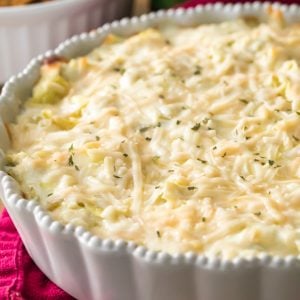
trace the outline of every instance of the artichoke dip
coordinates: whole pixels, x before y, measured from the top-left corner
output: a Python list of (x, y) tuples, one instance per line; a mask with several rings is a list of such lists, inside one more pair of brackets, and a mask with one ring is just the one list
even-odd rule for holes
[(25, 198), (36, 199), (54, 219), (66, 224), (80, 225), (101, 238), (121, 239), (170, 253), (191, 251), (230, 259), (239, 256), (248, 257), (266, 253), (277, 255), (298, 255), (300, 250), (300, 25), (285, 25), (279, 12), (272, 12), (268, 23), (259, 23), (251, 19), (238, 19), (218, 24), (206, 24), (193, 27), (183, 27), (167, 24), (145, 30), (127, 38), (109, 34), (100, 46), (85, 56), (68, 60), (54, 58), (44, 62), (41, 68), (41, 76), (15, 122), (7, 125), (12, 143), (7, 155), (7, 170), (19, 183)]

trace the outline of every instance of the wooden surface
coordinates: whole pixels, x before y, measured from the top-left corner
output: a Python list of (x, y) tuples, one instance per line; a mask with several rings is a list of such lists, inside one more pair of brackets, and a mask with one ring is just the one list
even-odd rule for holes
[[(133, 11), (133, 15), (141, 15), (148, 12), (149, 10), (149, 0), (135, 0), (134, 2)], [(2, 211), (3, 207), (3, 205), (0, 198), (0, 211)]]

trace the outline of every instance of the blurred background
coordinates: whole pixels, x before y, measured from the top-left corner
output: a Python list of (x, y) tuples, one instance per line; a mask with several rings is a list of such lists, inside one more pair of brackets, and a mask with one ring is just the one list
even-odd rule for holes
[[(164, 9), (169, 8), (183, 2), (182, 0), (136, 0), (136, 9), (141, 9), (141, 11), (146, 11), (153, 10)], [(139, 10), (138, 13), (140, 12)]]
[(0, 0), (0, 84), (5, 82), (8, 78), (24, 69), (32, 58), (47, 51), (47, 50), (56, 48), (61, 42), (74, 35), (93, 30), (103, 24), (125, 17), (144, 14), (152, 10), (165, 9), (178, 4), (184, 1), (176, 0)]

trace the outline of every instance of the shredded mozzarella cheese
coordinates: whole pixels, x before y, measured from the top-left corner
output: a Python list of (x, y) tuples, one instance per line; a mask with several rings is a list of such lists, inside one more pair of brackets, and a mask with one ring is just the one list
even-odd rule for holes
[(27, 198), (36, 198), (53, 217), (61, 222), (81, 225), (100, 237), (116, 239), (120, 238), (142, 244), (154, 250), (163, 250), (171, 253), (190, 251), (229, 258), (256, 255), (262, 252), (279, 255), (300, 254), (300, 90), (300, 36), (299, 25), (285, 26), (276, 22), (253, 24), (245, 20), (234, 20), (228, 22), (188, 28), (166, 25), (158, 29), (149, 29), (128, 38), (109, 35), (101, 46), (85, 57), (45, 64), (42, 68), (42, 77), (15, 123), (9, 124), (12, 141), (12, 148), (7, 154), (8, 170), (19, 182)]

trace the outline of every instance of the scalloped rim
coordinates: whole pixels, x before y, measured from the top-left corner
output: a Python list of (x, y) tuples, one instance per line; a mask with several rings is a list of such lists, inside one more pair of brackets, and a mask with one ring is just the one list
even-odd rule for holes
[[(136, 257), (146, 260), (147, 262), (176, 265), (187, 264), (193, 264), (204, 268), (218, 270), (227, 270), (241, 268), (251, 268), (259, 266), (287, 268), (299, 266), (300, 256), (273, 256), (266, 253), (262, 253), (255, 257), (237, 257), (232, 260), (198, 254), (191, 252), (176, 254), (171, 254), (161, 251), (153, 251), (132, 242), (121, 240), (102, 239), (92, 234), (80, 226), (75, 226), (70, 224), (64, 225), (57, 221), (53, 220), (35, 200), (27, 200), (22, 197), (19, 189), (14, 179), (4, 172), (0, 170), (0, 189), (2, 186), (5, 199), (10, 205), (22, 210), (27, 210), (35, 217), (38, 225), (47, 228), (50, 232), (59, 233), (66, 235), (73, 235), (82, 243), (95, 250), (100, 250), (120, 252), (126, 252)], [(94, 31), (75, 36), (62, 43), (54, 50), (48, 51), (43, 55), (41, 55), (31, 61), (23, 71), (17, 75), (10, 78), (3, 88), (2, 94), (0, 96), (0, 101), (6, 102), (14, 97), (15, 90), (22, 81), (30, 80), (32, 74), (39, 70), (40, 65), (44, 59), (56, 55), (62, 55), (75, 48), (85, 41), (100, 39), (110, 32), (130, 26), (141, 25), (145, 25), (166, 19), (183, 16), (195, 16), (199, 13), (215, 11), (224, 11), (228, 12), (233, 11), (241, 12), (243, 10), (262, 11), (270, 6), (280, 9), (284, 13), (293, 13), (299, 15), (300, 20), (300, 5), (296, 4), (288, 5), (266, 2), (262, 3), (258, 2), (247, 2), (243, 4), (225, 4), (219, 3), (203, 5), (199, 5), (193, 8), (184, 9), (182, 8), (163, 10), (138, 17), (126, 18), (106, 24)]]

